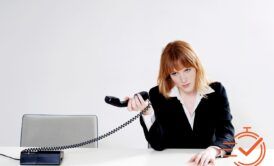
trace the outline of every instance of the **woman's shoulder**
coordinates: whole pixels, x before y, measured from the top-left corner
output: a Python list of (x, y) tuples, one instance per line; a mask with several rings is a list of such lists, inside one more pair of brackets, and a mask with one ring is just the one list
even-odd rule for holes
[(162, 94), (159, 89), (159, 88), (158, 84), (157, 86), (152, 87), (149, 92), (150, 99), (156, 99), (158, 101), (167, 100), (165, 98)]
[(217, 93), (223, 92), (225, 89), (225, 88), (221, 82), (215, 81), (216, 82), (212, 82), (208, 85)]
[(152, 95), (159, 95), (160, 94), (159, 90), (159, 86), (158, 85), (153, 87), (149, 90), (149, 94)]

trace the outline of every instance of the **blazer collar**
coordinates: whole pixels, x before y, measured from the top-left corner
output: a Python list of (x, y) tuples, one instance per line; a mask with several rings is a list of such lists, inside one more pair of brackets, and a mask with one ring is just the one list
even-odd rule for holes
[[(182, 98), (180, 96), (179, 90), (177, 86), (174, 86), (171, 90), (169, 94), (170, 97), (177, 97), (178, 99)], [(205, 95), (215, 92), (214, 89), (212, 89), (209, 85), (208, 87), (204, 93), (198, 93), (197, 95), (201, 97), (201, 99), (203, 95)]]

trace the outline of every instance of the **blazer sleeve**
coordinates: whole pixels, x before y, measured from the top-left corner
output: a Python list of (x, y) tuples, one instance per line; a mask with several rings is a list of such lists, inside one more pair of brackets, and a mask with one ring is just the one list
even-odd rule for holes
[(218, 86), (216, 87), (216, 91), (220, 93), (218, 94), (217, 98), (217, 102), (214, 104), (217, 104), (217, 112), (216, 123), (215, 140), (213, 141), (213, 145), (216, 146), (217, 146), (225, 150), (227, 154), (231, 154), (232, 148), (236, 145), (232, 144), (226, 144), (226, 142), (229, 143), (233, 143), (235, 142), (234, 137), (234, 128), (231, 121), (232, 121), (232, 117), (228, 100), (226, 91), (224, 87), (223, 87), (221, 83), (218, 83)]
[(166, 147), (166, 140), (167, 130), (165, 130), (164, 124), (165, 123), (160, 120), (164, 118), (161, 118), (160, 106), (159, 103), (161, 103), (161, 95), (157, 94), (159, 93), (157, 87), (154, 87), (149, 91), (150, 101), (154, 110), (155, 117), (155, 121), (154, 122), (150, 128), (148, 132), (148, 130), (145, 124), (142, 116), (141, 115), (140, 121), (141, 125), (143, 128), (145, 136), (146, 139), (152, 148), (159, 151), (162, 150), (164, 150)]

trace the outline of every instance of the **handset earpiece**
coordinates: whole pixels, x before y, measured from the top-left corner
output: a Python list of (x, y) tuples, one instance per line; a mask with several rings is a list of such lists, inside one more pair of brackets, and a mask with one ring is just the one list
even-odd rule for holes
[[(129, 100), (121, 101), (120, 100), (120, 99), (116, 97), (110, 96), (106, 96), (105, 98), (105, 102), (114, 106), (121, 107), (127, 107), (128, 101)], [(149, 99), (149, 95), (146, 91), (142, 91), (142, 92), (137, 93), (140, 94), (144, 100), (145, 100)]]

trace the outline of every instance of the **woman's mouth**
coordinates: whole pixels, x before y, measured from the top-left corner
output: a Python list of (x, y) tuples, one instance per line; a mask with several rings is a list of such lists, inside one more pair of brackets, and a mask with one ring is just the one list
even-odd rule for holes
[(190, 83), (189, 83), (182, 85), (183, 88), (185, 88), (189, 87)]

